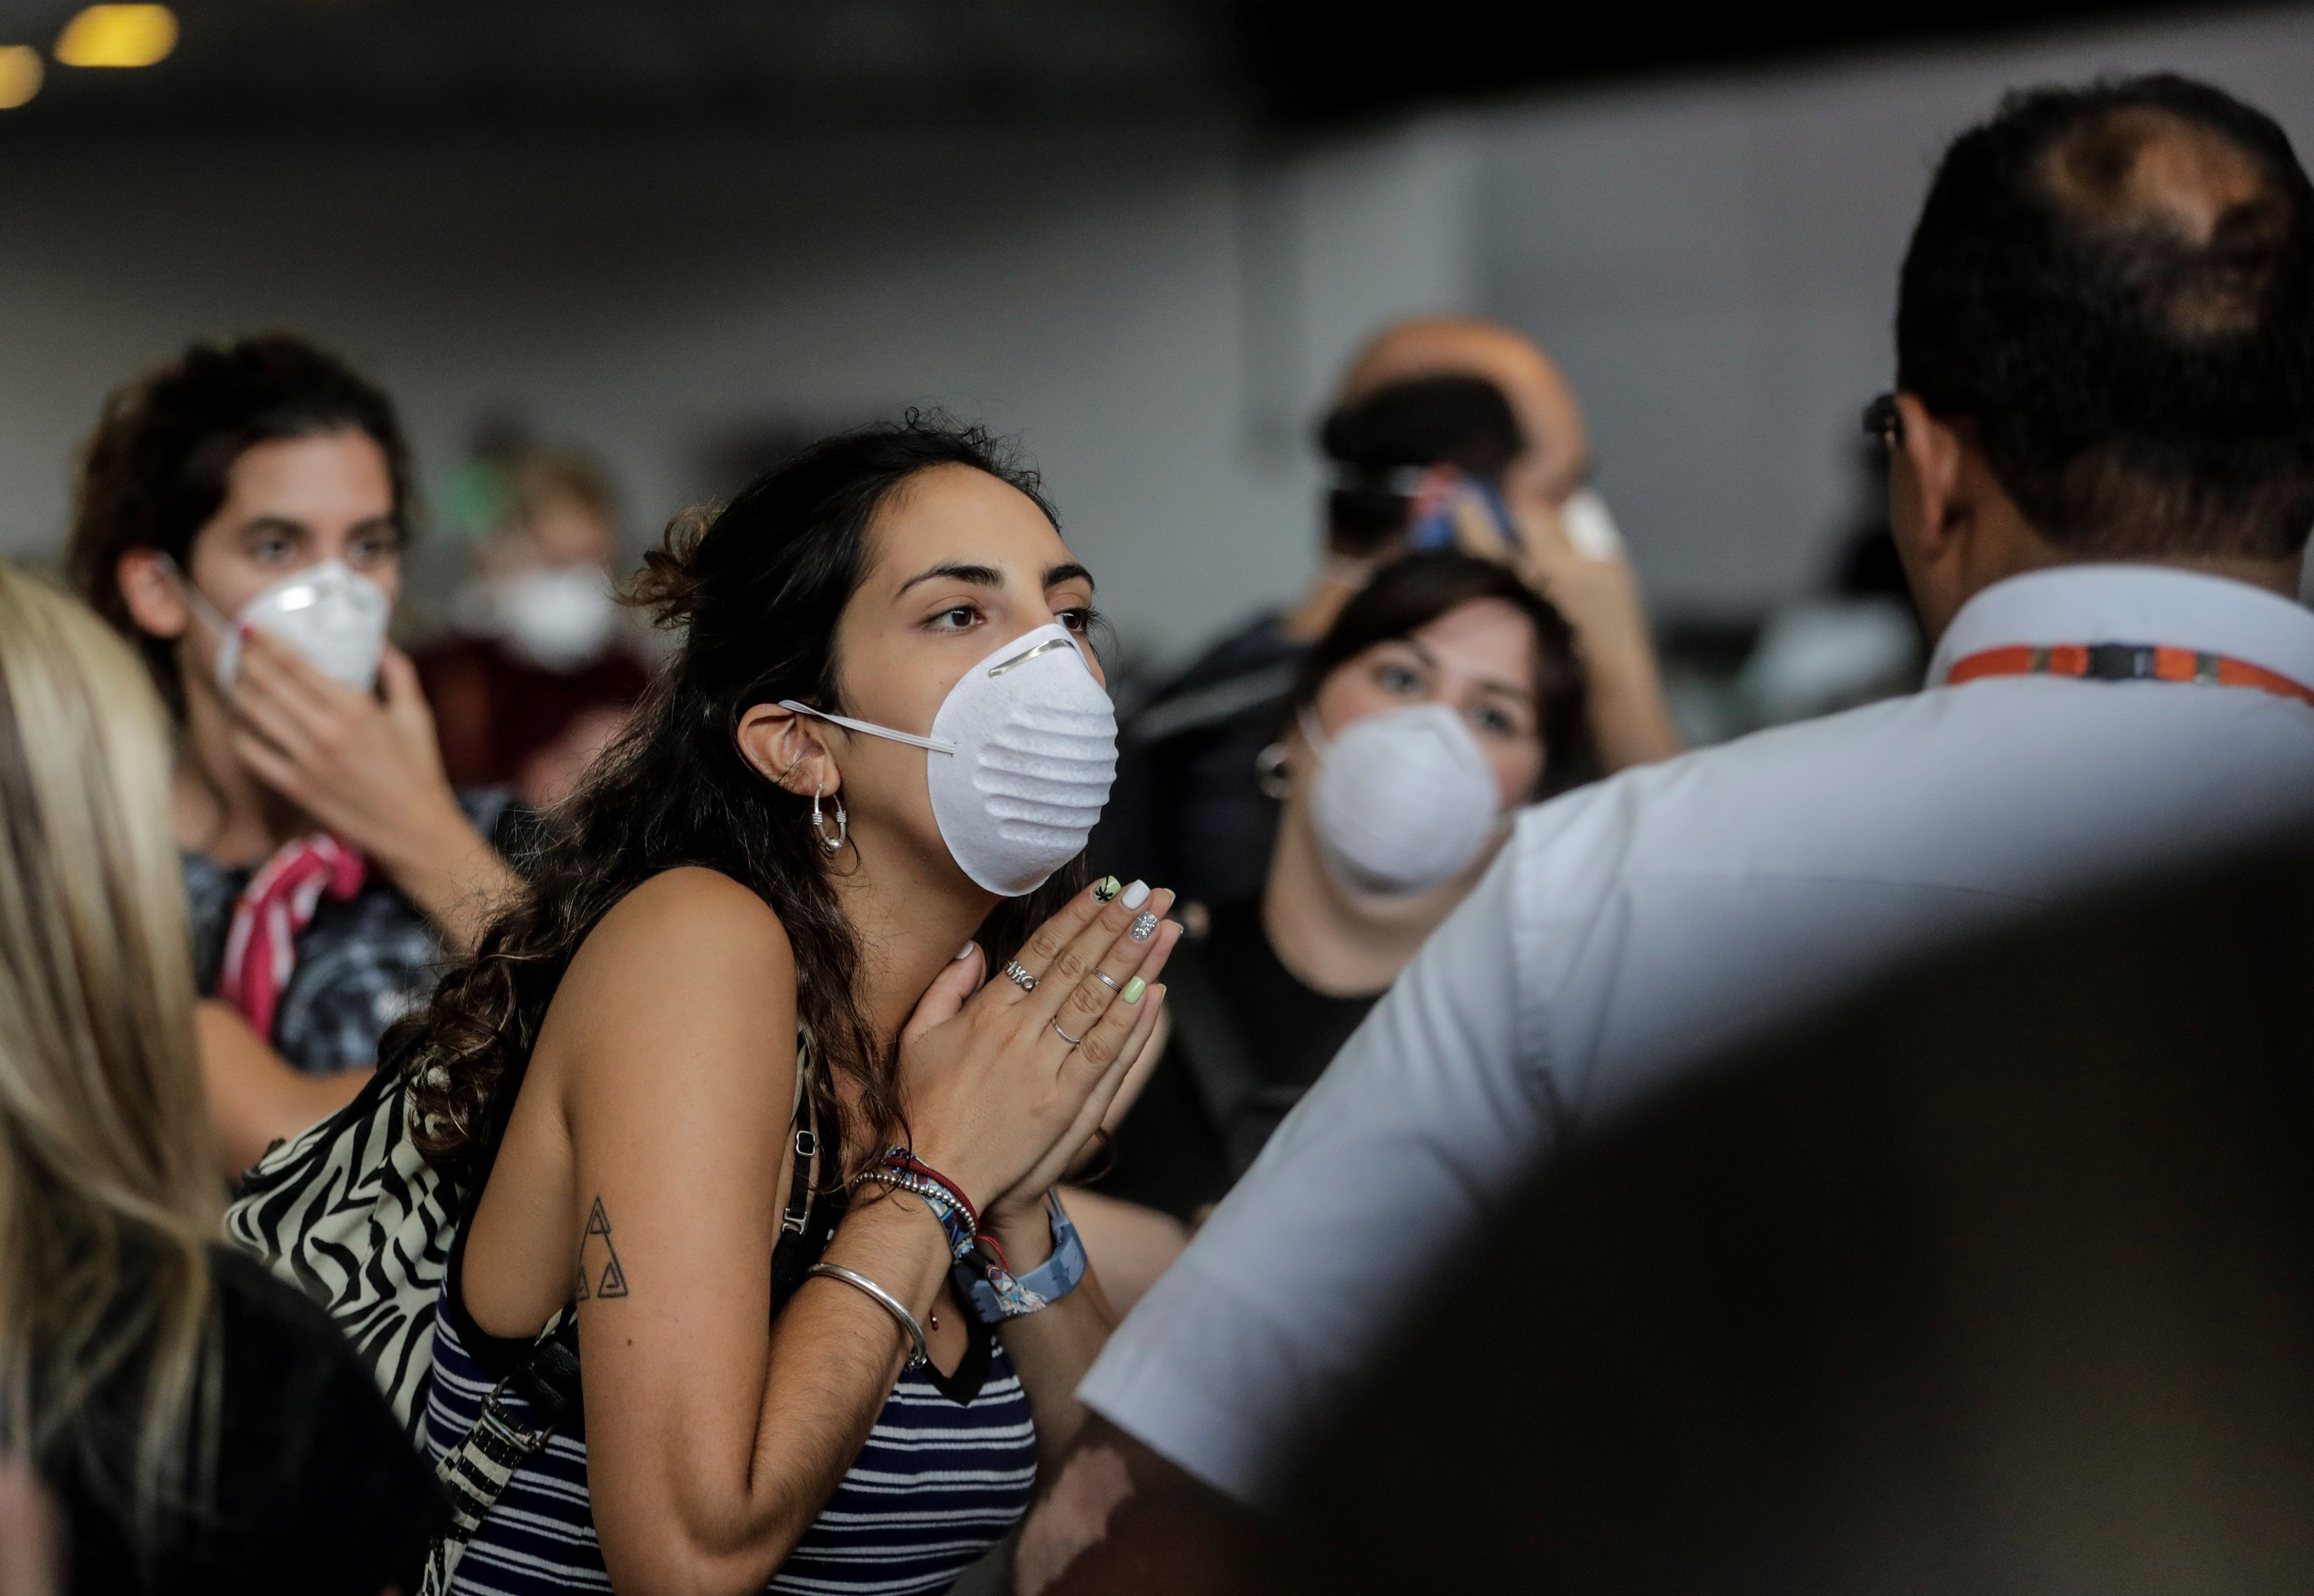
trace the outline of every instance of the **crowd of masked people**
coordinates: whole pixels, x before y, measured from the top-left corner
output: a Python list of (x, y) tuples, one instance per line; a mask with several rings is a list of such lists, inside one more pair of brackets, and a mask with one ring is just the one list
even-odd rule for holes
[(678, 516), (614, 600), (618, 505), (598, 470), (561, 454), (499, 460), (455, 634), (407, 655), (392, 643), (413, 517), (411, 457), (389, 397), (336, 356), (287, 334), (206, 340), (116, 393), (86, 444), (61, 579), (0, 568), (0, 1592), (941, 1592), (967, 1572), (1030, 1596), (1170, 1591), (2281, 1589), (2314, 1577), (2314, 1162), (2302, 976), (2314, 797), (2314, 617), (2297, 600), (2314, 498), (2314, 186), (2274, 122), (2212, 86), (2159, 75), (2016, 93), (1944, 153), (1894, 285), (1894, 379), (1861, 419), (1886, 456), (1894, 543), (1933, 657), (1917, 693), (1685, 752), (1573, 392), (1540, 348), (1500, 326), (1435, 318), (1386, 328), (1352, 363), (1317, 434), (1329, 479), (1311, 587), (1161, 677), (1109, 682), (1094, 586), (1034, 472), (980, 427), (920, 415), (822, 439), (716, 506)]

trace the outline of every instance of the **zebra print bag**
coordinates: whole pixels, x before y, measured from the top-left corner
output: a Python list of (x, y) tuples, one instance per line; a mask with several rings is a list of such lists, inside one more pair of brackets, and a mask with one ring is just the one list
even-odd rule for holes
[[(420, 1154), (410, 1133), (411, 1107), (401, 1074), (382, 1068), (345, 1108), (268, 1153), (243, 1179), (243, 1195), (227, 1208), (225, 1226), (228, 1238), (323, 1306), (365, 1362), (420, 1454), (427, 1451), (421, 1432), (433, 1362), (435, 1320), (459, 1216), (460, 1189)], [(495, 1391), (472, 1431), (437, 1466), (455, 1504), (453, 1524), (428, 1549), (420, 1596), (444, 1596), (470, 1539), (517, 1468), (546, 1442), (553, 1424), (534, 1432), (510, 1425), (497, 1406)], [(577, 1356), (561, 1340), (574, 1318), (569, 1307), (549, 1322), (510, 1379), (539, 1411), (559, 1416), (577, 1394)]]
[(243, 1178), (243, 1194), (226, 1210), (225, 1228), (229, 1239), (324, 1307), (368, 1367), (407, 1432), (418, 1441), (431, 1371), (437, 1305), (457, 1221), (458, 1188), (420, 1153), (410, 1133), (411, 1107), (400, 1076), (382, 1070), (346, 1107), (270, 1151)]

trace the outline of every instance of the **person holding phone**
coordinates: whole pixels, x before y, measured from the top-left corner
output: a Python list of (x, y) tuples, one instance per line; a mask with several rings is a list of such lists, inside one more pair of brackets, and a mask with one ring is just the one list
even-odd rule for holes
[(1541, 350), (1508, 328), (1449, 317), (1418, 320), (1389, 328), (1356, 361), (1318, 436), (1329, 472), (1323, 551), (1310, 586), (1289, 609), (1261, 613), (1211, 645), (1192, 663), (1132, 696), (1116, 805), (1097, 842), (1096, 857), (1117, 868), (1158, 872), (1192, 899), (1219, 904), (1259, 894), (1280, 816), (1254, 768), (1293, 690), (1300, 662), (1376, 571), (1408, 552), (1452, 548), (1510, 567), (1568, 621), (1583, 669), (1599, 769), (1608, 772), (1674, 755), (1684, 745), (1667, 703), (1638, 584), (1603, 499), (1589, 487), (1590, 449), (1571, 391)]

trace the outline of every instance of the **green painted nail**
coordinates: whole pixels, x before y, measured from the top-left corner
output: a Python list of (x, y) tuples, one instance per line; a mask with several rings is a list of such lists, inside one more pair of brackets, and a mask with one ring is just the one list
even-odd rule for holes
[(1115, 876), (1111, 875), (1096, 883), (1091, 890), (1097, 902), (1105, 904), (1114, 899), (1122, 891), (1122, 885)]
[(1143, 978), (1136, 976), (1129, 980), (1120, 994), (1123, 1001), (1128, 1004), (1137, 1004), (1146, 990), (1147, 984)]

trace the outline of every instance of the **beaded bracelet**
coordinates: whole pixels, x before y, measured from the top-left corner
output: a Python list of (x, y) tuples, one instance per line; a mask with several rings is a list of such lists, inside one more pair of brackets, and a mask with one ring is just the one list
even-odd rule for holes
[(866, 1182), (912, 1194), (922, 1199), (941, 1222), (952, 1253), (960, 1257), (970, 1250), (978, 1233), (966, 1212), (955, 1204), (952, 1193), (944, 1186), (917, 1176), (878, 1166), (861, 1173), (853, 1184)]
[(1038, 1311), (1048, 1304), (1046, 1297), (1023, 1286), (1011, 1271), (999, 1243), (981, 1228), (978, 1213), (956, 1184), (917, 1159), (905, 1147), (889, 1146), (881, 1161), (854, 1178), (914, 1194), (932, 1212), (942, 1227), (953, 1257), (970, 1274), (985, 1282), (1003, 1317), (1017, 1317)]

